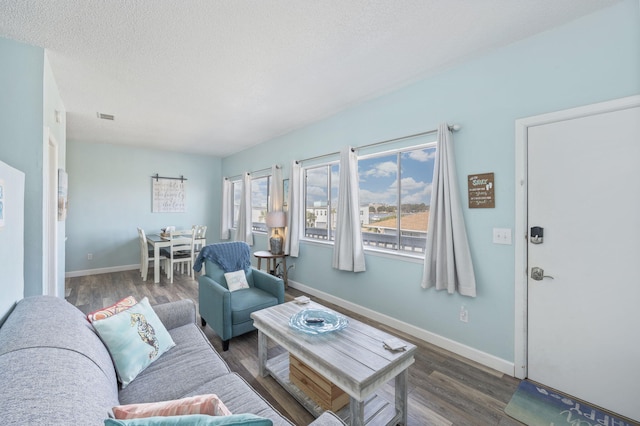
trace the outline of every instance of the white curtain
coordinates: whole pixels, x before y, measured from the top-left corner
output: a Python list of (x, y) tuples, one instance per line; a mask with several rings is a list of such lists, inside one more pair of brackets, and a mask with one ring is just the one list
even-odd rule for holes
[(336, 224), (335, 240), (333, 256), (333, 267), (340, 270), (358, 272), (365, 271), (365, 260), (360, 219), (359, 190), (357, 163), (357, 156), (349, 146), (341, 152), (339, 178), (338, 202)]
[(236, 237), (236, 241), (243, 241), (253, 247), (252, 219), (251, 212), (251, 177), (250, 173), (244, 173), (243, 176), (241, 190), (241, 198), (239, 210), (238, 225)]
[[(281, 168), (277, 165), (272, 165), (269, 189), (268, 212), (277, 212), (283, 210), (283, 199), (282, 174)], [(268, 232), (267, 245), (269, 251), (270, 245), (269, 241), (272, 234), (272, 228), (268, 228)], [(286, 234), (285, 230), (282, 231)], [(267, 219), (267, 225), (269, 222)], [(280, 235), (284, 237), (284, 234)]]
[(438, 131), (437, 151), (434, 168), (433, 185), (426, 247), (426, 251), (423, 275), (421, 284), (423, 288), (434, 287), (438, 290), (447, 290), (449, 294), (457, 291), (462, 295), (476, 297), (476, 283), (463, 215), (461, 202), (457, 184), (452, 136), (448, 126), (445, 122), (439, 126)]
[(292, 162), (289, 184), (289, 190), (287, 202), (288, 206), (287, 223), (287, 230), (284, 245), (284, 252), (292, 257), (298, 257), (299, 253), (299, 240), (305, 225), (305, 208), (302, 168), (296, 161)]
[(232, 227), (233, 214), (232, 197), (232, 183), (226, 177), (223, 181), (222, 196), (221, 228), (220, 235), (222, 240), (228, 240), (230, 237), (230, 231)]
[(282, 211), (283, 202), (282, 172), (280, 167), (276, 165), (272, 165), (272, 170), (270, 182), (269, 195), (270, 196), (269, 200), (268, 211)]

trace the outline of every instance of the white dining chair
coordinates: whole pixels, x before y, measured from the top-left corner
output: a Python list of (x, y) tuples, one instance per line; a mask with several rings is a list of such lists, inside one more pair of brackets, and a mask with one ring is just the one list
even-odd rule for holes
[[(206, 237), (207, 225), (193, 225), (191, 229), (195, 230), (194, 239), (195, 239), (194, 244), (194, 249), (192, 259), (192, 266), (195, 262), (195, 261), (203, 247), (206, 243), (204, 242)], [(203, 268), (202, 273), (205, 272)]]
[(205, 225), (193, 225), (192, 228), (195, 232), (195, 238), (198, 239), (204, 239), (206, 236), (207, 226)]
[[(138, 232), (140, 248), (141, 259), (140, 264), (140, 271), (143, 282), (147, 280), (149, 265), (150, 262), (155, 262), (156, 260), (154, 257), (154, 250), (149, 248), (146, 237), (145, 231), (138, 227)], [(162, 262), (168, 259), (164, 256), (160, 255), (157, 261)]]
[(192, 265), (193, 263), (193, 256), (195, 237), (195, 230), (193, 229), (188, 231), (172, 231), (170, 234), (170, 244), (168, 252), (167, 276), (172, 284), (175, 266), (180, 266), (180, 272), (184, 273), (184, 267), (188, 268), (189, 277), (193, 277)]

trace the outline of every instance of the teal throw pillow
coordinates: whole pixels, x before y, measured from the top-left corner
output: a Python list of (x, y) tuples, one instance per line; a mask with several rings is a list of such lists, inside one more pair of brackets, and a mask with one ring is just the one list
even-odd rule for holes
[(112, 356), (118, 376), (124, 388), (140, 373), (165, 352), (176, 345), (170, 335), (150, 305), (146, 296), (143, 300), (126, 310), (110, 317), (93, 322), (94, 327)]
[(123, 420), (113, 419), (107, 419), (103, 422), (105, 426), (273, 426), (273, 422), (269, 419), (246, 413), (247, 414), (237, 414), (225, 416), (193, 415), (172, 416), (164, 417), (152, 417)]

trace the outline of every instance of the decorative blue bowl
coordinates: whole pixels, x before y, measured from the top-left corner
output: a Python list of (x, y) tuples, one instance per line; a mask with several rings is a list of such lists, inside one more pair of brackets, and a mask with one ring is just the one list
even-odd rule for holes
[(348, 319), (340, 315), (326, 310), (309, 308), (311, 309), (305, 309), (293, 315), (289, 321), (289, 325), (294, 329), (309, 334), (322, 334), (343, 329), (348, 326)]

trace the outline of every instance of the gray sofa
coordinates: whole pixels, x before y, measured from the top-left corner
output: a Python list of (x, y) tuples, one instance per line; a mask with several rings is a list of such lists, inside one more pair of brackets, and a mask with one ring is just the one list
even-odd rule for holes
[[(271, 419), (274, 425), (288, 425), (292, 424), (265, 400), (239, 375), (230, 371), (229, 367), (211, 345), (196, 323), (196, 307), (190, 299), (154, 306), (155, 311), (177, 344), (148, 367), (123, 390), (119, 388), (114, 367), (108, 351), (82, 312), (64, 300), (48, 296), (35, 296), (21, 300), (0, 328), (0, 416), (2, 425), (102, 425), (115, 405), (169, 400), (203, 394), (216, 393), (233, 414), (250, 413)], [(345, 424), (332, 413), (326, 412), (311, 424), (315, 426), (341, 425)]]

